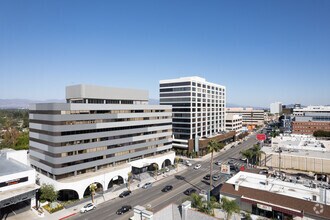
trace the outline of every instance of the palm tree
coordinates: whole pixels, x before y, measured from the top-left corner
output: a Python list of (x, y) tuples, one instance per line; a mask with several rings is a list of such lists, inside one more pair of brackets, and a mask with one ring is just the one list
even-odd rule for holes
[(153, 163), (155, 164), (153, 164), (154, 172), (154, 176), (156, 180), (157, 178), (158, 168), (158, 164)]
[(230, 200), (225, 197), (222, 197), (221, 200), (221, 206), (222, 208), (227, 214), (226, 218), (227, 220), (230, 219), (231, 215), (234, 213), (239, 213), (240, 209), (238, 205), (235, 200)]
[(180, 159), (179, 157), (175, 157), (175, 163), (176, 171), (178, 171), (178, 167)]
[[(210, 168), (210, 186), (209, 193), (211, 192), (212, 188), (212, 177), (213, 161), (213, 153), (218, 151), (222, 149), (224, 145), (219, 143), (220, 142), (217, 142), (213, 140), (211, 140), (208, 144), (207, 149), (210, 154), (211, 152)], [(210, 196), (208, 196), (208, 201), (210, 201)]]
[(203, 208), (203, 200), (201, 196), (195, 193), (192, 193), (190, 197), (191, 198), (192, 206), (193, 207), (199, 210), (202, 210)]
[(95, 183), (91, 183), (93, 184), (90, 184), (89, 189), (91, 193), (92, 204), (93, 203), (94, 205), (94, 198), (95, 192), (97, 188), (97, 185)]
[(253, 156), (253, 152), (249, 149), (248, 149), (244, 151), (239, 152), (243, 155), (242, 156), (246, 158), (247, 162), (247, 166), (248, 168), (249, 160), (251, 160)]
[(127, 185), (128, 190), (130, 190), (130, 184), (132, 177), (132, 172), (128, 172)]

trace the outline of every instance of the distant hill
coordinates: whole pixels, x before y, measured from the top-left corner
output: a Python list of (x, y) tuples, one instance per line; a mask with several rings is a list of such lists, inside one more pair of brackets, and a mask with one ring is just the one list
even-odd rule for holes
[(49, 100), (38, 100), (20, 99), (0, 99), (0, 109), (27, 109), (29, 106), (29, 104), (38, 103), (62, 103), (66, 101), (64, 100), (59, 100), (55, 99)]
[[(64, 103), (67, 102), (63, 99), (64, 100), (58, 99), (43, 100), (39, 100), (19, 99), (0, 99), (0, 109), (27, 109), (29, 106), (29, 104), (38, 103)], [(243, 107), (245, 108), (250, 107), (256, 109), (265, 109), (264, 107), (248, 106), (244, 106), (236, 104), (231, 103), (227, 103), (227, 107)], [(159, 103), (159, 100), (157, 99), (149, 99), (149, 104), (156, 105), (160, 104)]]

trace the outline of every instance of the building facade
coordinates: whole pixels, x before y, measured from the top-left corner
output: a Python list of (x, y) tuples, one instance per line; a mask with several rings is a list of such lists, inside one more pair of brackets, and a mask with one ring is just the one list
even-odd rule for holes
[(206, 138), (217, 135), (221, 132), (225, 131), (225, 119), (226, 97), (226, 88), (223, 86), (208, 82), (204, 78), (196, 77), (185, 77), (176, 79), (162, 80), (160, 82), (160, 105), (171, 105), (173, 113), (173, 147), (184, 149), (188, 149), (188, 140), (194, 139), (198, 140), (200, 138)]
[(249, 130), (253, 129), (254, 127), (263, 125), (265, 120), (265, 115), (264, 110), (259, 110), (251, 108), (227, 108), (226, 110), (227, 114), (237, 114), (242, 115), (242, 125), (246, 127), (248, 127)]
[[(48, 103), (30, 105), (30, 163), (38, 172), (44, 181), (55, 185), (58, 190), (68, 187), (73, 188), (65, 183), (69, 180), (83, 186), (77, 193), (81, 199), (83, 195), (83, 190), (98, 179), (99, 187), (105, 190), (111, 186), (111, 180), (120, 178), (122, 183), (127, 181), (128, 172), (140, 172), (148, 169), (149, 164), (156, 163), (159, 167), (174, 163), (174, 152), (170, 151), (172, 147), (172, 113), (171, 106), (157, 105), (148, 105), (148, 92), (144, 90), (123, 89), (84, 85), (67, 86), (66, 91), (67, 103)], [(160, 160), (167, 161), (163, 164)]]
[(242, 116), (238, 114), (233, 114), (227, 113), (226, 116), (226, 130), (229, 131), (236, 131), (237, 135), (238, 134), (242, 131)]
[(36, 192), (40, 188), (36, 183), (36, 171), (26, 164), (27, 160), (27, 151), (1, 150), (0, 155), (0, 213), (4, 216), (8, 208), (10, 213), (23, 208), (27, 207), (28, 209), (36, 205)]
[(280, 102), (273, 102), (275, 103), (271, 103), (270, 106), (270, 113), (273, 114), (281, 114), (282, 112), (282, 103)]
[(293, 122), (292, 123), (292, 133), (299, 134), (312, 134), (316, 131), (319, 130), (330, 131), (330, 106), (307, 106), (309, 107), (301, 108), (296, 108), (293, 110), (293, 114), (295, 118)]

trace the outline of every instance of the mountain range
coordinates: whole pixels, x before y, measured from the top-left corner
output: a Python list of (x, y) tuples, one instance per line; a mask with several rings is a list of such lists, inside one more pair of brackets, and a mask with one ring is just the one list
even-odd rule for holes
[[(26, 109), (28, 108), (30, 104), (37, 103), (64, 103), (67, 102), (63, 99), (58, 99), (40, 100), (20, 99), (0, 99), (0, 109)], [(231, 103), (227, 103), (227, 107), (251, 107), (257, 109), (265, 109), (264, 107), (250, 106), (243, 106), (236, 104)], [(153, 105), (159, 104), (159, 100), (157, 99), (149, 99), (149, 104), (155, 104)]]

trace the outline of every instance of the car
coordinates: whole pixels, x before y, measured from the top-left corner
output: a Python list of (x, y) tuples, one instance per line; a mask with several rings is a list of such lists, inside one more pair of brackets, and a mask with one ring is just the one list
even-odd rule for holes
[(142, 187), (143, 189), (147, 189), (152, 187), (152, 183), (150, 182), (145, 183)]
[(186, 163), (187, 166), (192, 166), (192, 163), (191, 162), (187, 160)]
[(133, 208), (129, 205), (125, 205), (123, 206), (119, 209), (118, 209), (116, 213), (117, 215), (121, 215), (131, 210)]
[(193, 193), (196, 193), (197, 190), (193, 188), (189, 188), (183, 192), (185, 193), (184, 194), (189, 196)]
[(87, 204), (81, 208), (80, 212), (82, 213), (86, 213), (87, 212), (95, 209), (96, 207), (93, 203), (89, 203)]
[(232, 159), (231, 158), (228, 162), (228, 164), (234, 164), (235, 161)]
[(221, 165), (221, 161), (219, 160), (220, 161), (216, 161), (215, 164), (217, 165)]
[(198, 169), (201, 168), (201, 164), (196, 164), (194, 168), (194, 169)]
[(167, 192), (173, 189), (173, 186), (171, 185), (167, 185), (160, 191), (165, 192)]
[(204, 176), (203, 179), (208, 180), (210, 180), (210, 174), (208, 174)]
[(119, 197), (122, 198), (127, 196), (131, 194), (131, 191), (129, 190), (125, 190), (127, 191), (122, 191), (124, 192), (120, 193)]
[(212, 178), (214, 181), (218, 181), (220, 179), (220, 175), (218, 174), (214, 174), (212, 177)]

